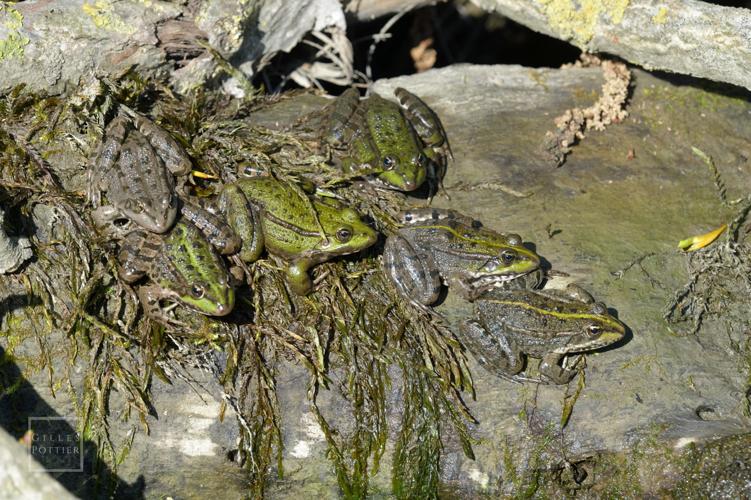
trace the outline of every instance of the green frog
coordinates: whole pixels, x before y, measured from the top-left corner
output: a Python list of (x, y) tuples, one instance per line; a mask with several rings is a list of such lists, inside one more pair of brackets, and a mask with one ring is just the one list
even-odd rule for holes
[[(465, 298), (473, 300), (486, 291), (497, 286), (508, 286), (513, 280), (539, 272), (540, 256), (523, 246), (521, 236), (511, 233), (499, 233), (483, 227), (481, 223), (453, 210), (441, 209), (414, 209), (400, 213), (399, 217), (402, 227), (386, 241), (383, 257), (385, 271), (400, 293), (406, 297), (420, 304), (431, 305), (438, 299), (443, 283), (459, 292)], [(539, 276), (529, 285), (534, 287), (539, 280)]]
[(308, 272), (311, 267), (340, 255), (352, 254), (371, 246), (377, 239), (377, 233), (364, 222), (355, 210), (332, 201), (311, 199), (299, 189), (269, 176), (238, 179), (235, 183), (225, 185), (218, 198), (217, 211), (225, 214), (229, 224), (242, 239), (242, 247), (238, 256), (245, 262), (253, 262), (259, 258), (264, 248), (271, 254), (288, 261), (287, 280), (294, 292), (303, 295), (312, 290), (312, 282)]
[(529, 290), (498, 291), (475, 302), (475, 318), (464, 322), (462, 326), (462, 341), (483, 366), (501, 376), (515, 380), (534, 380), (518, 375), (524, 367), (524, 355), (542, 359), (539, 368), (542, 381), (558, 384), (567, 384), (577, 372), (566, 367), (565, 359), (569, 354), (589, 352), (613, 344), (625, 336), (625, 326), (609, 313), (605, 305), (595, 301), (589, 293), (578, 285), (571, 284), (564, 290), (537, 291)]
[(141, 286), (137, 291), (146, 314), (165, 324), (180, 323), (168, 318), (160, 304), (162, 300), (180, 303), (192, 310), (205, 315), (222, 316), (229, 314), (233, 308), (235, 297), (229, 274), (224, 263), (201, 231), (190, 221), (181, 218), (168, 233), (161, 235), (138, 229), (128, 233), (122, 241), (118, 256), (120, 264), (119, 275), (125, 282), (133, 283), (147, 276), (151, 284)]
[[(109, 123), (90, 174), (91, 187), (90, 198), (95, 208), (92, 217), (98, 226), (106, 226), (118, 219), (126, 218), (142, 228), (155, 233), (166, 233), (175, 222), (178, 211), (178, 201), (176, 196), (174, 175), (184, 175), (191, 171), (191, 162), (184, 150), (168, 133), (143, 116), (123, 107), (122, 111)], [(106, 191), (110, 205), (101, 206), (101, 191)]]
[(446, 159), (451, 153), (445, 131), (435, 112), (416, 96), (402, 88), (396, 88), (395, 93), (399, 104), (385, 99), (375, 93), (361, 101), (357, 89), (350, 88), (322, 110), (322, 141), (332, 148), (335, 160), (339, 162), (345, 172), (375, 174), (378, 180), (390, 188), (403, 191), (413, 191), (420, 187), (426, 179), (441, 179), (445, 170)]

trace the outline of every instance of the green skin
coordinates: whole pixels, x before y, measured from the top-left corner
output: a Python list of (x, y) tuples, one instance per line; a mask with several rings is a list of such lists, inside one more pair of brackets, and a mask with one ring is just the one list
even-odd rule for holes
[(481, 227), (479, 223), (453, 210), (435, 209), (418, 209), (402, 212), (401, 217), (403, 225), (396, 234), (389, 236), (384, 249), (384, 266), (388, 276), (401, 294), (420, 304), (431, 305), (438, 299), (442, 283), (457, 291), (465, 298), (473, 300), (488, 290), (539, 270), (540, 259), (537, 254), (523, 246), (519, 235), (498, 233)]
[(167, 318), (160, 305), (161, 300), (178, 301), (192, 310), (205, 315), (222, 316), (230, 313), (234, 306), (235, 296), (228, 272), (223, 261), (201, 231), (193, 223), (180, 219), (166, 235), (158, 235), (144, 231), (134, 231), (128, 234), (122, 242), (118, 258), (120, 265), (119, 274), (124, 281), (132, 283), (146, 276), (151, 279), (151, 284), (139, 287), (138, 293), (147, 314), (164, 323), (180, 323)]
[(612, 344), (622, 339), (625, 334), (625, 325), (608, 313), (605, 304), (595, 302), (591, 295), (579, 286), (572, 284), (564, 291), (555, 290), (547, 291), (517, 290), (494, 292), (492, 296), (475, 302), (475, 319), (466, 321), (462, 326), (462, 341), (484, 367), (500, 376), (518, 381), (536, 380), (518, 375), (524, 367), (524, 354), (541, 359), (540, 367), (541, 381), (565, 384), (571, 380), (576, 372), (560, 365), (568, 354), (589, 352)]
[(443, 129), (437, 117), (422, 101), (403, 89), (396, 89), (401, 105), (385, 99), (375, 94), (361, 101), (357, 90), (351, 88), (346, 91), (324, 110), (325, 122), (323, 140), (334, 149), (343, 169), (348, 172), (376, 173), (377, 178), (390, 188), (405, 191), (412, 191), (420, 187), (428, 176), (435, 176), (431, 160), (442, 161), (441, 154), (448, 145)]
[[(339, 256), (357, 252), (374, 244), (377, 239), (377, 233), (360, 219), (360, 215), (351, 208), (310, 200), (296, 189), (271, 177), (254, 177), (240, 180), (225, 186), (219, 197), (219, 210), (228, 215), (228, 222), (243, 241), (240, 257), (244, 262), (253, 262), (259, 258), (264, 248), (271, 254), (278, 256), (288, 262), (287, 279), (294, 292), (303, 295), (313, 289), (309, 271), (312, 266)], [(316, 214), (320, 225), (316, 221)]]

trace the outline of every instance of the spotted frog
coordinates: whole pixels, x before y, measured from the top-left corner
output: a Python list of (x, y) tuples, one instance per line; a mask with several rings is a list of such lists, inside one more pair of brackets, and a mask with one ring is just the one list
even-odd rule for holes
[(325, 108), (316, 123), (322, 123), (322, 141), (332, 148), (335, 161), (341, 164), (344, 171), (350, 173), (375, 174), (378, 180), (390, 188), (403, 191), (413, 191), (420, 187), (427, 178), (440, 179), (445, 171), (446, 159), (451, 153), (443, 126), (434, 111), (415, 95), (402, 88), (396, 88), (395, 93), (398, 103), (387, 100), (376, 94), (361, 100), (356, 89), (350, 88)]
[(311, 199), (299, 189), (269, 176), (241, 179), (234, 183), (225, 185), (218, 198), (216, 211), (226, 214), (227, 222), (242, 239), (242, 247), (238, 256), (245, 262), (253, 262), (259, 258), (264, 248), (271, 254), (280, 257), (288, 262), (287, 279), (293, 291), (301, 295), (309, 292), (313, 286), (308, 272), (311, 267), (340, 255), (355, 253), (372, 245), (377, 240), (377, 233), (360, 219), (360, 215), (355, 210), (332, 201)]
[[(106, 226), (118, 219), (126, 218), (146, 230), (157, 233), (166, 233), (174, 224), (178, 211), (178, 201), (176, 196), (174, 175), (187, 174), (191, 168), (191, 162), (184, 150), (168, 133), (141, 115), (129, 110), (123, 110), (108, 125), (91, 172), (91, 188), (90, 197), (96, 209), (91, 215), (98, 226)], [(110, 205), (101, 206), (101, 191), (106, 191)]]
[(575, 284), (570, 284), (565, 291), (554, 290), (546, 291), (520, 290), (497, 291), (475, 302), (475, 318), (464, 322), (462, 326), (462, 341), (484, 367), (504, 377), (519, 381), (532, 379), (518, 375), (524, 367), (524, 355), (542, 359), (539, 368), (541, 381), (559, 384), (568, 383), (577, 372), (566, 367), (565, 359), (568, 355), (592, 351), (612, 344), (622, 339), (625, 333), (625, 326), (609, 313), (605, 305), (595, 301), (587, 291)]
[(138, 288), (138, 294), (146, 313), (153, 318), (163, 323), (176, 323), (167, 317), (160, 304), (162, 300), (178, 302), (192, 310), (205, 315), (222, 316), (229, 314), (233, 308), (235, 297), (230, 278), (224, 263), (204, 234), (190, 221), (181, 218), (168, 233), (161, 235), (142, 230), (130, 231), (122, 241), (118, 256), (120, 264), (119, 275), (126, 282), (133, 283), (147, 276), (151, 283)]
[[(532, 273), (539, 273), (540, 259), (538, 255), (522, 245), (522, 239), (518, 234), (500, 233), (484, 228), (481, 223), (453, 210), (441, 209), (416, 209), (402, 212), (399, 216), (402, 227), (386, 241), (383, 257), (384, 267), (388, 276), (402, 295), (420, 304), (430, 305), (437, 301), (443, 283), (459, 292), (465, 298), (472, 300), (493, 287), (507, 284), (513, 280)], [(533, 281), (539, 281), (539, 276)]]

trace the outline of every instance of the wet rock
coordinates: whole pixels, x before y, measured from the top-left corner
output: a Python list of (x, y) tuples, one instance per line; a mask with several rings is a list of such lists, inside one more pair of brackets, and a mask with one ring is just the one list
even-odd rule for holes
[[(550, 163), (542, 145), (554, 118), (573, 106), (587, 107), (597, 100), (603, 81), (599, 68), (533, 69), (516, 66), (457, 66), (375, 83), (374, 90), (391, 99), (395, 86), (403, 86), (424, 99), (442, 117), (455, 157), (444, 181), (446, 191), (433, 199), (434, 206), (454, 208), (478, 219), (493, 230), (519, 232), (550, 264), (556, 273), (546, 286), (561, 287), (574, 280), (614, 310), (632, 332), (626, 342), (587, 357), (586, 378), (564, 429), (560, 426), (567, 403), (576, 394), (578, 378), (567, 387), (511, 383), (472, 363), (476, 399), (463, 395), (478, 424), (473, 428), (475, 460), (467, 458), (449, 426), (441, 427), (445, 445), (442, 455), (442, 492), (466, 496), (480, 492), (510, 494), (531, 488), (542, 470), (570, 478), (574, 488), (594, 488), (603, 477), (595, 473), (603, 451), (629, 453), (646, 441), (662, 448), (697, 446), (714, 438), (739, 439), (751, 431), (747, 408), (749, 317), (745, 292), (729, 277), (726, 303), (734, 307), (728, 315), (711, 308), (696, 333), (683, 334), (685, 323), (667, 323), (664, 310), (689, 280), (689, 257), (675, 248), (679, 240), (714, 228), (736, 217), (741, 205), (722, 201), (713, 171), (691, 151), (694, 146), (712, 157), (731, 201), (751, 193), (751, 109), (747, 95), (701, 88), (695, 80), (671, 80), (635, 70), (628, 118), (601, 131), (590, 131), (573, 149), (561, 169)], [(152, 388), (155, 412), (148, 418), (151, 434), (137, 433), (130, 453), (118, 470), (124, 484), (136, 484), (141, 474), (146, 495), (207, 496), (216, 491), (243, 493), (242, 470), (228, 460), (237, 441), (231, 411), (219, 423), (220, 385), (197, 369), (187, 370), (200, 384), (156, 382)], [(282, 417), (285, 477), (267, 487), (270, 498), (337, 494), (336, 478), (308, 400), (309, 372), (292, 361), (279, 360), (277, 386)], [(403, 409), (399, 370), (392, 370), (388, 398), (392, 433), (380, 470), (369, 483), (373, 494), (390, 492), (395, 429)], [(324, 104), (326, 100), (305, 96), (280, 102), (281, 109), (254, 113), (254, 119), (269, 125), (289, 124), (297, 114)], [(348, 404), (334, 391), (321, 391), (319, 405), (332, 424), (348, 432)], [(31, 380), (43, 400), (61, 416), (73, 413), (64, 393), (51, 396), (45, 373)], [(455, 326), (471, 314), (471, 306), (450, 292), (438, 310)], [(133, 428), (112, 418), (113, 434), (121, 441)], [(414, 206), (425, 205), (425, 198), (412, 197)], [(332, 373), (334, 380), (346, 380), (346, 374)], [(188, 481), (185, 471), (195, 472), (195, 479)], [(714, 244), (701, 253), (710, 257)]]
[[(749, 357), (741, 342), (727, 334), (737, 328), (747, 340), (751, 317), (733, 313), (734, 325), (728, 325), (721, 316), (708, 318), (696, 335), (682, 335), (662, 317), (676, 290), (689, 278), (686, 271), (687, 256), (676, 250), (677, 241), (733, 220), (741, 206), (723, 204), (709, 167), (691, 151), (694, 146), (712, 156), (734, 200), (751, 193), (751, 108), (744, 93), (727, 95), (700, 89), (698, 81), (672, 81), (635, 70), (629, 117), (599, 133), (590, 131), (558, 170), (543, 155), (540, 146), (552, 120), (565, 109), (594, 102), (601, 80), (599, 71), (591, 69), (534, 70), (520, 67), (460, 66), (377, 82), (373, 90), (387, 96), (399, 85), (422, 97), (439, 114), (447, 131), (456, 160), (444, 180), (447, 195), (437, 195), (433, 205), (461, 210), (493, 229), (519, 233), (565, 277), (551, 279), (547, 286), (561, 288), (568, 282), (578, 282), (613, 309), (632, 332), (629, 340), (605, 352), (587, 356), (586, 383), (565, 430), (559, 431), (564, 398), (574, 392), (576, 378), (569, 387), (522, 385), (503, 380), (474, 365), (477, 399), (469, 404), (480, 423), (476, 431), (475, 461), (466, 461), (461, 473), (444, 478), (469, 489), (483, 488), (476, 478), (489, 476), (489, 490), (508, 481), (502, 458), (504, 450), (513, 449), (531, 434), (556, 440), (567, 454), (577, 455), (603, 449), (625, 450), (657, 427), (663, 429), (658, 438), (673, 443), (751, 432), (744, 396), (748, 382)], [(469, 305), (450, 294), (439, 310), (456, 324), (472, 313)], [(741, 307), (748, 291), (741, 288), (725, 291)], [(713, 410), (696, 414), (694, 410), (702, 405)]]
[(65, 500), (76, 498), (71, 495), (58, 483), (47, 474), (40, 472), (41, 466), (30, 460), (26, 448), (18, 443), (6, 432), (0, 429), (0, 462), (3, 466), (0, 470), (0, 498), (37, 498), (43, 500), (50, 500), (54, 499)]
[(612, 54), (649, 69), (656, 69), (697, 76), (711, 80), (730, 83), (751, 89), (751, 81), (746, 70), (751, 59), (751, 40), (748, 29), (751, 13), (748, 9), (721, 6), (694, 0), (682, 0), (664, 4), (649, 0), (607, 1), (587, 5), (568, 2), (527, 2), (523, 0), (472, 0), (475, 4), (487, 11), (499, 13), (534, 30), (569, 42), (588, 52)]
[(4, 210), (0, 207), (0, 274), (14, 272), (24, 264), (33, 254), (30, 243), (27, 238), (17, 238), (8, 236), (3, 227), (5, 216)]

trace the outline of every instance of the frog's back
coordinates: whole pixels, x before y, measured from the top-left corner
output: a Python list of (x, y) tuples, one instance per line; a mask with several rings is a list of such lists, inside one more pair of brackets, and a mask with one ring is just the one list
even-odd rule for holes
[(508, 337), (512, 339), (521, 351), (534, 357), (540, 357), (568, 343), (572, 336), (578, 332), (581, 320), (576, 317), (587, 314), (587, 308), (579, 303), (527, 290), (516, 290), (507, 292), (497, 292), (491, 300), (478, 302), (486, 323), (500, 324)]
[(251, 203), (261, 207), (265, 212), (275, 218), (287, 221), (294, 221), (299, 224), (304, 225), (314, 224), (315, 221), (310, 209), (310, 204), (303, 194), (291, 186), (271, 177), (255, 177), (239, 180), (237, 184)]

